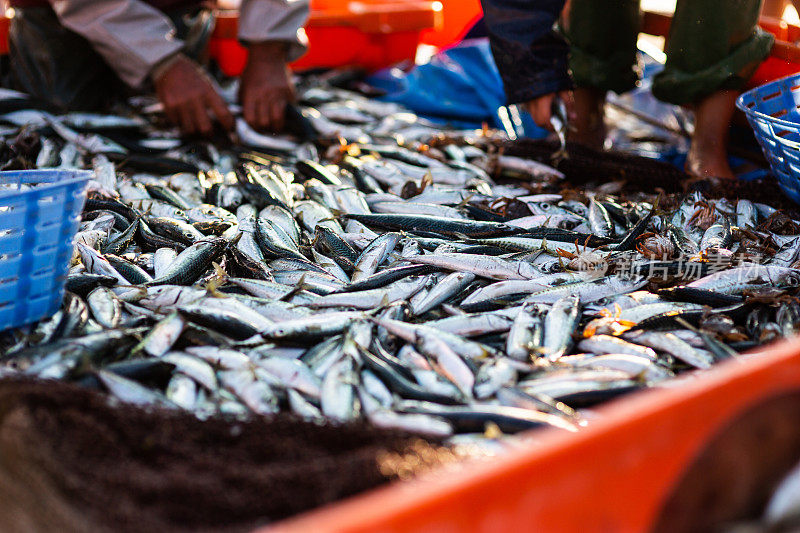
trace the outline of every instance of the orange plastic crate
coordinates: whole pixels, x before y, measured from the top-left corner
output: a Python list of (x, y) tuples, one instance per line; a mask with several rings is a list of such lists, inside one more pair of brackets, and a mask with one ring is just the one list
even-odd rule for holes
[[(312, 11), (305, 29), (309, 43), (308, 52), (291, 66), (298, 70), (316, 67), (360, 66), (369, 70), (376, 70), (404, 60), (414, 60), (422, 30), (439, 27), (441, 23), (441, 3), (428, 1), (345, 1), (317, 0), (312, 2)], [(210, 55), (215, 58), (225, 75), (234, 76), (241, 74), (246, 62), (247, 52), (236, 40), (238, 19), (236, 12), (220, 12), (217, 16), (217, 23), (209, 48)]]
[(439, 47), (447, 47), (460, 42), (476, 22), (482, 18), (482, 9), (480, 0), (439, 0), (442, 5), (442, 23), (440, 28), (428, 29), (422, 32), (421, 43)]
[[(768, 17), (761, 17), (759, 21), (761, 28), (773, 34), (776, 40), (769, 57), (765, 59), (747, 83), (747, 88), (756, 87), (777, 79), (800, 72), (800, 26), (789, 24), (782, 20)], [(651, 12), (645, 12), (643, 19), (643, 33), (668, 37), (672, 18), (670, 14)]]
[(667, 498), (688, 467), (714, 435), (743, 412), (774, 396), (800, 390), (800, 338), (770, 346), (753, 359), (727, 362), (673, 388), (638, 392), (597, 409), (598, 417), (578, 434), (544, 430), (530, 432), (530, 444), (488, 462), (466, 462), (456, 470), (449, 466), (415, 480), (395, 484), (263, 529), (259, 533), (342, 532), (355, 533), (543, 531), (550, 532), (601, 531), (625, 532), (650, 530)]

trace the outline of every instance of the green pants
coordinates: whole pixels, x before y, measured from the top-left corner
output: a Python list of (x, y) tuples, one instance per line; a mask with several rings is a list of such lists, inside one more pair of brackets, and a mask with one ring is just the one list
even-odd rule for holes
[[(677, 0), (677, 6), (666, 47), (667, 61), (665, 69), (654, 78), (653, 94), (662, 101), (680, 105), (696, 102), (716, 91), (726, 89), (740, 89), (768, 54), (774, 40), (757, 26), (761, 0)], [(570, 65), (575, 85), (620, 93), (633, 88), (637, 80), (636, 61), (636, 44), (641, 21), (639, 0), (571, 0), (560, 24), (561, 30), (571, 46)]]

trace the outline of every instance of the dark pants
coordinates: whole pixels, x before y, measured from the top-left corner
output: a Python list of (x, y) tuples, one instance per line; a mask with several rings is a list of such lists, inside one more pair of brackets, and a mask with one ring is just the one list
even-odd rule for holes
[[(716, 91), (724, 89), (740, 89), (768, 54), (774, 40), (757, 26), (761, 0), (678, 0), (666, 49), (667, 61), (664, 71), (654, 78), (653, 93), (660, 100), (680, 105), (696, 102)], [(571, 0), (560, 26), (571, 47), (570, 66), (576, 86), (623, 92), (632, 89), (637, 79), (635, 68), (636, 44), (641, 22), (639, 0)]]
[[(9, 30), (10, 64), (10, 82), (13, 88), (49, 102), (62, 111), (74, 110), (95, 111), (107, 109), (115, 100), (132, 94), (133, 90), (125, 85), (86, 39), (62, 26), (52, 9), (47, 7), (17, 9)], [(213, 24), (209, 27), (198, 28), (200, 24), (208, 25), (208, 13), (197, 8), (183, 9), (167, 13), (175, 25), (177, 36), (185, 41), (184, 53), (196, 59), (204, 52)]]

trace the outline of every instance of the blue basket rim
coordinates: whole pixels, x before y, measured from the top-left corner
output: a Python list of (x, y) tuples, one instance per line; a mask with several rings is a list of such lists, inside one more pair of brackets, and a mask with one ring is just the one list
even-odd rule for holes
[[(76, 169), (33, 169), (29, 170), (0, 171), (0, 182), (5, 178), (12, 178), (18, 176), (31, 175), (29, 176), (59, 174), (68, 176), (63, 179), (47, 183), (44, 183), (36, 187), (36, 191), (42, 191), (66, 185), (75, 184), (88, 181), (94, 174), (92, 170)], [(6, 191), (0, 191), (0, 197), (6, 197), (20, 194), (24, 194), (33, 191), (8, 190)]]
[(769, 122), (779, 125), (796, 128), (800, 127), (800, 122), (795, 122), (770, 116), (752, 108), (746, 106), (744, 102), (746, 98), (750, 98), (758, 92), (772, 86), (777, 86), (783, 82), (792, 79), (796, 79), (800, 82), (800, 73), (797, 73), (774, 80), (768, 83), (749, 90), (740, 95), (736, 102), (736, 106), (747, 115)]

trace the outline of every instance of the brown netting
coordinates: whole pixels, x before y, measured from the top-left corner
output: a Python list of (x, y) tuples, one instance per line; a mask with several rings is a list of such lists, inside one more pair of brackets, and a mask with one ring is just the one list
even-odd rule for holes
[(242, 531), (307, 510), (383, 484), (399, 474), (378, 463), (381, 457), (415, 454), (418, 460), (407, 462), (426, 469), (447, 454), (441, 449), (404, 433), (382, 430), (364, 425), (322, 426), (285, 416), (241, 422), (214, 419), (202, 422), (187, 414), (160, 410), (148, 411), (125, 405), (113, 405), (107, 396), (64, 383), (0, 380), (0, 531)]
[(618, 152), (600, 152), (578, 144), (568, 143), (568, 157), (556, 163), (551, 159), (558, 147), (557, 142), (545, 140), (520, 140), (502, 147), (504, 154), (531, 158), (547, 164), (552, 164), (567, 176), (567, 180), (572, 186), (596, 185), (614, 181), (624, 181), (625, 185), (620, 192), (624, 194), (637, 192), (679, 194), (692, 189), (699, 189), (708, 199), (727, 198), (731, 200), (744, 199), (767, 204), (780, 209), (797, 210), (797, 206), (782, 193), (775, 179), (771, 178), (751, 181), (707, 180), (694, 179), (671, 164), (649, 158)]

